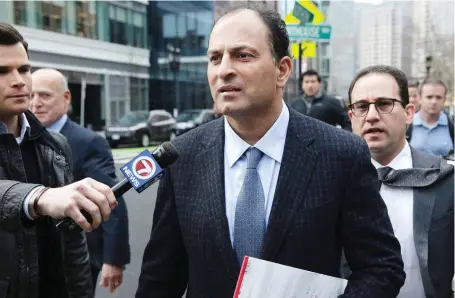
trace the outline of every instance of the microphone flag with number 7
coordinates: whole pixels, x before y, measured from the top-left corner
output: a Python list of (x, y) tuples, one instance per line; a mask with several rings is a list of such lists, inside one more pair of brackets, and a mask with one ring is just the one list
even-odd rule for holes
[(121, 168), (122, 173), (128, 180), (138, 193), (140, 193), (162, 177), (165, 173), (158, 163), (151, 154), (149, 150), (145, 150), (123, 166)]

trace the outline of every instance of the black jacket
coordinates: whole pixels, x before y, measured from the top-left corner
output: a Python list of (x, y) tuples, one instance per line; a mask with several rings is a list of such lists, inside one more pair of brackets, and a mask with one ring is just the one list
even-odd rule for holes
[(301, 113), (310, 117), (317, 119), (333, 126), (340, 125), (343, 129), (348, 131), (352, 131), (351, 123), (347, 114), (340, 103), (337, 99), (325, 94), (323, 94), (318, 97), (314, 97), (310, 109), (308, 109), (302, 95), (290, 101), (288, 105), (292, 108)]
[[(38, 244), (36, 222), (28, 219), (23, 210), (23, 205), (26, 195), (38, 184), (25, 183), (27, 180), (25, 166), (21, 156), (21, 151), (12, 133), (0, 134), (0, 292), (0, 298), (37, 298), (39, 282), (38, 253)], [(51, 187), (58, 187), (66, 185), (73, 181), (71, 164), (71, 154), (66, 140), (62, 135), (49, 132), (41, 125), (31, 112), (27, 111), (26, 116), (31, 128), (28, 138), (37, 154), (39, 172), (44, 185)], [(69, 298), (84, 298), (93, 297), (91, 275), (86, 240), (84, 233), (80, 233), (72, 236), (58, 236), (57, 243), (61, 244), (55, 248), (56, 263), (61, 267), (66, 279), (66, 285), (58, 284), (53, 285), (57, 288), (65, 287)], [(48, 227), (50, 229), (55, 228), (55, 222), (48, 218), (51, 223)]]
[[(72, 152), (74, 174), (75, 182), (88, 177), (92, 178), (109, 186), (114, 186), (117, 182), (113, 157), (108, 143), (105, 138), (89, 130), (84, 128), (68, 119), (61, 130), (61, 132), (67, 139)], [(130, 252), (128, 226), (127, 208), (123, 198), (119, 197), (116, 201), (120, 204), (113, 210), (108, 221), (102, 223), (98, 228), (91, 232), (86, 234), (90, 257), (91, 265), (100, 269), (103, 264), (110, 264), (122, 267), (130, 262)]]

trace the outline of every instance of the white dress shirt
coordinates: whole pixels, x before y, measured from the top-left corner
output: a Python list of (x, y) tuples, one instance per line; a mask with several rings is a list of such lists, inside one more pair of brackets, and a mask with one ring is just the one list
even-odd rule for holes
[(20, 144), (21, 144), (25, 137), (25, 135), (27, 131), (27, 129), (30, 130), (30, 125), (24, 113), (22, 113), (19, 117), (19, 123), (21, 127), (20, 133), (19, 137), (16, 138), (17, 143)]
[[(391, 221), (396, 238), (400, 241), (401, 251), (404, 264), (404, 270), (406, 274), (406, 279), (404, 284), (399, 293), (398, 298), (425, 298), (425, 294), (422, 281), (419, 263), (414, 241), (413, 228), (413, 192), (412, 188), (393, 188), (386, 185), (381, 185), (380, 193), (387, 207), (389, 216)], [(387, 165), (395, 170), (413, 168), (410, 146), (407, 142), (402, 151)], [(372, 159), (372, 162), (376, 168), (382, 167), (379, 163)]]
[[(257, 170), (260, 177), (264, 192), (266, 216), (264, 219), (267, 225), (269, 219), (281, 164), (284, 148), (289, 120), (289, 110), (283, 101), (283, 108), (278, 118), (273, 125), (259, 141), (253, 146), (264, 153), (264, 154), (258, 165)], [(250, 146), (235, 133), (225, 118), (225, 146), (224, 150), (226, 214), (228, 220), (231, 242), (234, 243), (234, 237), (235, 215), (237, 201), (244, 179), (247, 165), (246, 158), (243, 154)]]

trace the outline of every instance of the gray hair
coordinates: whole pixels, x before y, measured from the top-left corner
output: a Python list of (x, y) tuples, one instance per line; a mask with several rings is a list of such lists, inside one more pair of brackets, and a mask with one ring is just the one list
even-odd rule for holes
[(62, 87), (63, 92), (68, 91), (69, 91), (68, 82), (66, 77), (64, 76), (62, 76), (61, 85), (61, 89)]

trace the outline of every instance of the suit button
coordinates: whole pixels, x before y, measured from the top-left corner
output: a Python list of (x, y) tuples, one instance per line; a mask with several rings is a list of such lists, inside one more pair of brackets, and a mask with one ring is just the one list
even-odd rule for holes
[(22, 243), (19, 243), (18, 246), (19, 249), (22, 249)]
[(60, 160), (61, 158), (60, 154), (59, 156), (58, 154), (56, 157), (57, 160)]

